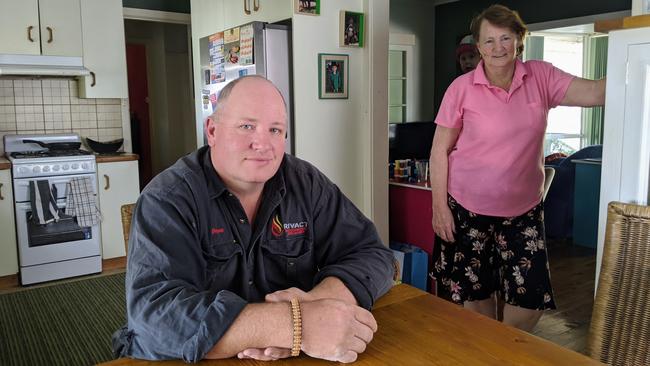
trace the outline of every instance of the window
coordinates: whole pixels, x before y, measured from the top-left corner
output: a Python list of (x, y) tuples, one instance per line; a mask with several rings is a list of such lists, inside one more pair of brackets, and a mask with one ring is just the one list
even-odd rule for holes
[(406, 88), (407, 84), (406, 63), (406, 56), (407, 52), (405, 50), (393, 49), (389, 50), (389, 65), (388, 63), (389, 75), (388, 79), (389, 85), (388, 91), (389, 107), (389, 112), (388, 117), (390, 123), (399, 123), (407, 121), (407, 95)]

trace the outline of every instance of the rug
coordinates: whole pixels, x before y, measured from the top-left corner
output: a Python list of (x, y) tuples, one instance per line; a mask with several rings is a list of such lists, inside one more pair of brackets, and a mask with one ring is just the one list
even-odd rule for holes
[(124, 273), (118, 273), (46, 286), (0, 295), (0, 365), (47, 365), (84, 366), (112, 360), (111, 334), (125, 323), (125, 306)]

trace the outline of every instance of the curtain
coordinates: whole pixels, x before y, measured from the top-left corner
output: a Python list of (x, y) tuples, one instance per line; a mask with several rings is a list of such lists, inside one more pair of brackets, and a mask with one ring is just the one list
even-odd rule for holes
[[(584, 44), (584, 77), (588, 79), (600, 79), (606, 76), (608, 36), (586, 36)], [(603, 107), (594, 107), (590, 108), (583, 108), (581, 129), (583, 137), (581, 147), (598, 144), (602, 144), (603, 140), (602, 134), (604, 121), (604, 112)]]
[(530, 36), (530, 35), (525, 38), (524, 55), (524, 61), (531, 60), (543, 60), (544, 52), (544, 36)]

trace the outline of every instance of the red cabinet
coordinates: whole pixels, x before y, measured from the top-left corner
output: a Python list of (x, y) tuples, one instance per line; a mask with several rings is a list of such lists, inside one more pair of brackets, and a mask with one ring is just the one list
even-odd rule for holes
[(432, 204), (431, 189), (421, 184), (391, 183), (389, 189), (389, 236), (391, 241), (396, 241), (415, 245), (425, 250), (431, 257), (434, 241), (434, 234), (431, 223), (432, 219)]

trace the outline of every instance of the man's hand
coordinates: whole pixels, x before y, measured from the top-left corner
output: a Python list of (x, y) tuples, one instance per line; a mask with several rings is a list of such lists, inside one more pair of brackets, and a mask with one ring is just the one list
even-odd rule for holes
[[(377, 330), (377, 324), (371, 313), (359, 306), (348, 304), (340, 300), (330, 299), (323, 299), (312, 301), (312, 295), (297, 288), (291, 288), (266, 295), (266, 302), (290, 301), (294, 297), (301, 301), (303, 324), (303, 345), (302, 349), (308, 356), (347, 363), (355, 361), (359, 353), (363, 352)], [(263, 361), (271, 361), (289, 357), (291, 353), (291, 349), (285, 348), (271, 347), (267, 348), (253, 348), (244, 350), (237, 355), (241, 359), (249, 358)]]
[(368, 343), (372, 340), (377, 329), (377, 324), (372, 314), (368, 311), (358, 306), (348, 304), (340, 300), (326, 299), (310, 302), (301, 303), (303, 328), (302, 339), (302, 350), (309, 356), (322, 359), (347, 363), (355, 361), (360, 353), (364, 352)]

